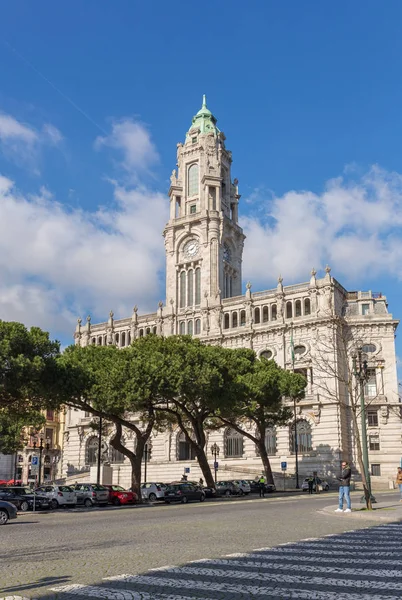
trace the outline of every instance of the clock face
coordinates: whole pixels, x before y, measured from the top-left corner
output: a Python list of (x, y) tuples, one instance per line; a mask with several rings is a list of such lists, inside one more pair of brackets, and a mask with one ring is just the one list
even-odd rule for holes
[(223, 257), (226, 262), (230, 263), (231, 261), (231, 252), (229, 247), (225, 242), (223, 249)]
[(199, 247), (199, 242), (196, 240), (189, 240), (184, 247), (184, 253), (187, 258), (193, 258), (198, 253)]

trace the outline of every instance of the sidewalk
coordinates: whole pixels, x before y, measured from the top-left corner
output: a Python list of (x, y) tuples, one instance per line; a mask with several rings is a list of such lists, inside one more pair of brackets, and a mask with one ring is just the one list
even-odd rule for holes
[(352, 513), (338, 513), (334, 511), (339, 507), (337, 503), (323, 508), (316, 511), (322, 514), (330, 515), (334, 517), (343, 519), (350, 518), (357, 518), (375, 522), (391, 522), (402, 521), (402, 503), (397, 500), (386, 502), (379, 502), (373, 505), (373, 511), (367, 511), (364, 504), (356, 503), (353, 506), (353, 497), (352, 499)]

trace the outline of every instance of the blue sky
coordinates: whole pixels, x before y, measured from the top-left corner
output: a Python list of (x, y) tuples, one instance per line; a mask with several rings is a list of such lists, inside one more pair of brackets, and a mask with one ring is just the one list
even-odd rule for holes
[(2, 5), (2, 36), (0, 52), (0, 317), (43, 326), (65, 344), (70, 342), (76, 318), (91, 313), (93, 321), (104, 320), (112, 307), (117, 317), (128, 316), (136, 302), (143, 311), (153, 311), (164, 296), (164, 246), (161, 234), (168, 212), (167, 189), (176, 154), (176, 142), (182, 141), (204, 92), (234, 155), (232, 175), (239, 179), (242, 196), (241, 221), (247, 235), (243, 273), (255, 290), (273, 287), (280, 272), (286, 284), (308, 280), (311, 268), (323, 269), (328, 262), (335, 277), (349, 289), (370, 289), (386, 293), (393, 316), (401, 317), (402, 214), (401, 109), (402, 5), (400, 0), (329, 3), (316, 0), (258, 1), (247, 5), (239, 0), (191, 2), (74, 0), (67, 3), (16, 1)]

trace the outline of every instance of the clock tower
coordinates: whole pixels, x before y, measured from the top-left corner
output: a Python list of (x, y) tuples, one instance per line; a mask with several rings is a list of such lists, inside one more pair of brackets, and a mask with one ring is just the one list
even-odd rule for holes
[(231, 174), (232, 154), (225, 147), (225, 135), (217, 128), (217, 120), (208, 108), (204, 96), (201, 108), (193, 118), (184, 142), (177, 145), (177, 168), (172, 171), (169, 193), (170, 201), (170, 218), (164, 229), (166, 256), (166, 296), (167, 306), (171, 305), (180, 324), (177, 333), (202, 333), (185, 324), (190, 316), (197, 317), (206, 306), (212, 308), (220, 305), (222, 299), (241, 295), (241, 272), (244, 235), (238, 223), (238, 205), (240, 197), (236, 178), (232, 183)]

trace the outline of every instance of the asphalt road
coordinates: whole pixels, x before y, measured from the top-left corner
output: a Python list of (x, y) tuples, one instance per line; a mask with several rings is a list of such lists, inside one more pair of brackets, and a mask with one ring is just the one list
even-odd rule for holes
[(0, 529), (0, 597), (65, 598), (51, 591), (56, 587), (73, 584), (96, 585), (104, 579), (128, 574), (134, 576), (165, 565), (182, 565), (194, 560), (220, 558), (232, 553), (247, 553), (259, 548), (273, 547), (281, 544), (369, 527), (367, 522), (349, 515), (345, 519), (317, 513), (318, 508), (337, 502), (334, 495), (322, 494), (318, 496), (298, 496), (237, 499), (182, 505), (156, 505), (148, 507), (138, 507), (61, 511), (45, 514), (28, 513)]

